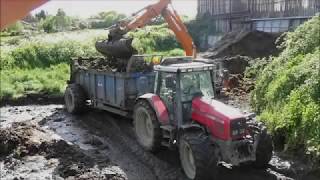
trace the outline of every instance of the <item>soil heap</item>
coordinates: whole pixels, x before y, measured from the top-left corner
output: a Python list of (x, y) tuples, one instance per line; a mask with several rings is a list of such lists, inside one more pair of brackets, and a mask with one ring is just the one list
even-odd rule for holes
[(240, 96), (249, 92), (253, 89), (254, 85), (253, 81), (244, 77), (244, 73), (250, 61), (258, 60), (257, 58), (267, 57), (271, 55), (276, 55), (280, 52), (277, 48), (276, 41), (280, 34), (272, 34), (264, 32), (258, 31), (249, 31), (243, 30), (241, 31), (236, 31), (228, 33), (221, 38), (213, 47), (209, 49), (200, 56), (207, 59), (211, 59), (222, 64), (223, 69), (227, 69), (230, 74), (228, 78), (229, 80), (229, 88), (227, 93), (225, 94), (229, 95)]

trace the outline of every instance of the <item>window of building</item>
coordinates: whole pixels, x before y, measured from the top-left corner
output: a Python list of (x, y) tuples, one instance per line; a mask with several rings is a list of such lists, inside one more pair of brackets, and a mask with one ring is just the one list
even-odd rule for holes
[(289, 30), (289, 20), (287, 19), (278, 19), (276, 20), (258, 20), (253, 23), (253, 26), (255, 30), (267, 32), (273, 33), (284, 32)]

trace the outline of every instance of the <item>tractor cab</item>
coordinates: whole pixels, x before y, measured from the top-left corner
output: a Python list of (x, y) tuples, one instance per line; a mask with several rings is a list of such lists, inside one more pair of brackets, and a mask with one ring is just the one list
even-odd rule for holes
[(191, 120), (192, 104), (192, 100), (197, 97), (203, 97), (207, 99), (214, 99), (213, 71), (215, 67), (213, 64), (204, 63), (200, 61), (195, 61), (188, 57), (175, 57), (173, 58), (168, 58), (163, 60), (160, 65), (153, 66), (156, 72), (155, 89), (155, 93), (161, 98), (167, 108), (169, 114), (170, 124), (180, 127), (185, 124), (187, 124)]

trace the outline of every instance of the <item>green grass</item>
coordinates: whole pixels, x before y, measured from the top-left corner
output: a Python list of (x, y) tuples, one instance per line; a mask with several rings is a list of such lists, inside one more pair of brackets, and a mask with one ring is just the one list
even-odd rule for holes
[(38, 94), (43, 93), (53, 95), (62, 95), (67, 81), (69, 77), (69, 66), (66, 63), (62, 64), (56, 65), (46, 68), (22, 69), (18, 68), (7, 70), (1, 70), (1, 88), (0, 99), (13, 99), (21, 97), (27, 94), (31, 94), (36, 93)]
[(259, 118), (266, 123), (269, 128), (275, 135), (279, 134), (284, 135), (286, 139), (286, 143), (291, 150), (304, 149), (307, 154), (311, 154), (316, 157), (320, 158), (320, 59), (320, 17), (314, 17), (314, 18), (297, 28), (295, 32), (291, 32), (286, 35), (285, 40), (281, 46), (284, 51), (277, 57), (273, 57), (268, 60), (270, 63), (266, 65), (264, 69), (258, 73), (256, 87), (252, 94), (251, 102), (255, 110), (260, 114)]
[[(107, 36), (107, 31), (103, 30), (83, 30), (79, 31), (65, 32), (47, 34), (40, 34), (32, 36), (1, 37), (1, 50), (0, 54), (1, 60), (1, 77), (0, 100), (5, 99), (12, 99), (20, 97), (30, 93), (44, 93), (58, 95), (62, 95), (66, 82), (69, 77), (69, 70), (68, 65), (72, 57), (87, 56), (102, 56), (95, 49), (95, 42), (100, 39), (105, 39)], [(133, 46), (137, 48), (140, 54), (157, 54), (167, 56), (183, 55), (184, 52), (176, 41), (173, 34), (163, 25), (149, 26), (143, 29), (128, 34), (135, 38)]]

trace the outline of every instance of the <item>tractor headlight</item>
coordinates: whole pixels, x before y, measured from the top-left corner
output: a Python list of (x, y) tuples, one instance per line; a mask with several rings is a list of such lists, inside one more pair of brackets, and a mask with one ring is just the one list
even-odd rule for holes
[(237, 130), (232, 130), (232, 136), (236, 136), (239, 135), (239, 131)]
[(236, 119), (232, 120), (230, 125), (232, 126), (230, 128), (231, 132), (230, 134), (232, 138), (238, 138), (240, 136), (245, 135), (246, 131), (246, 119), (244, 118), (239, 118), (241, 119)]

